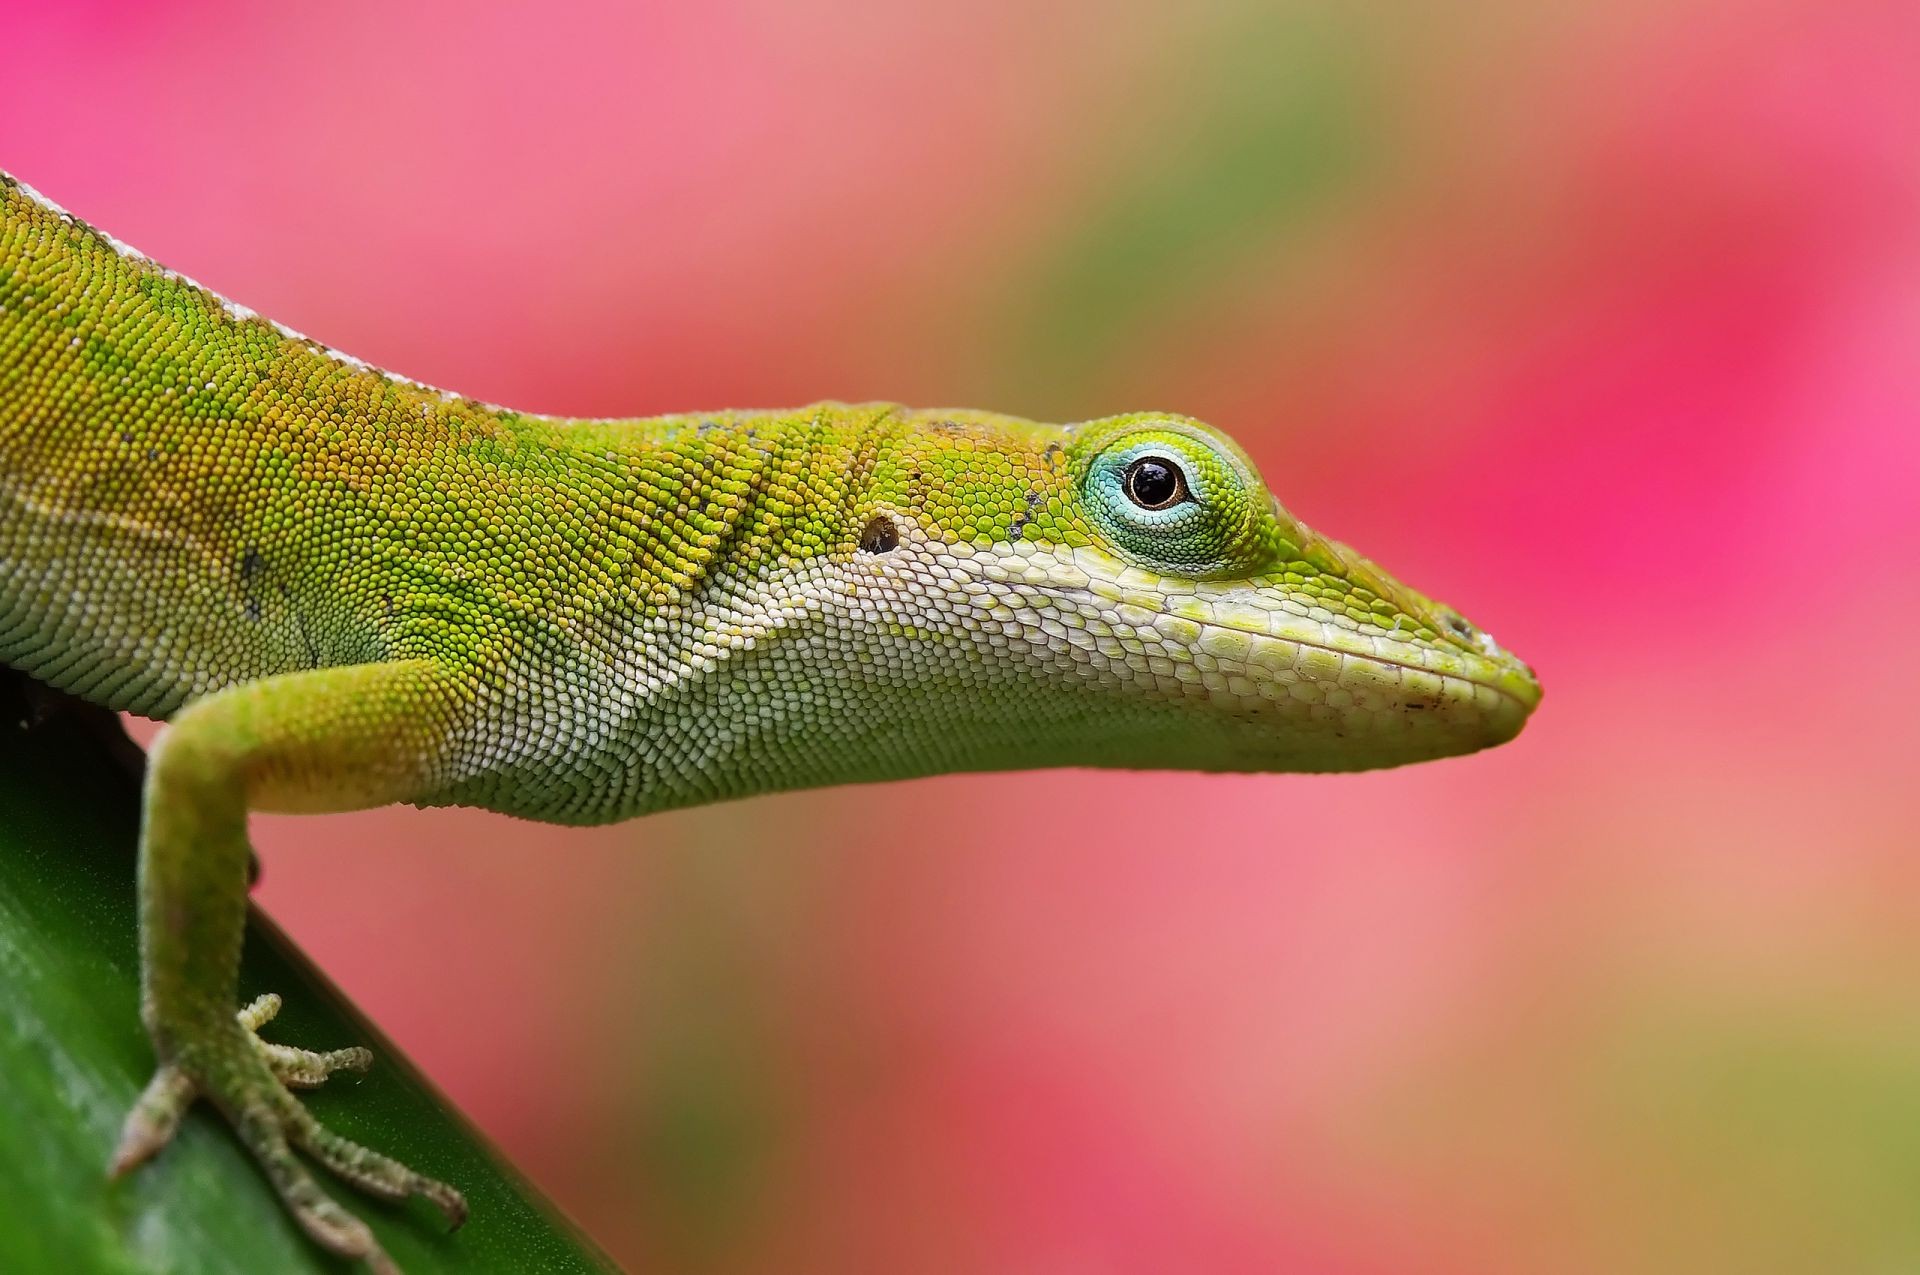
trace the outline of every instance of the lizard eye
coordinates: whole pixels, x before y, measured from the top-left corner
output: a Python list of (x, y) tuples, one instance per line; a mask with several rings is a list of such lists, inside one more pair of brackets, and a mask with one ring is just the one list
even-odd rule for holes
[(1237, 571), (1264, 552), (1260, 528), (1270, 525), (1264, 492), (1250, 468), (1225, 439), (1194, 423), (1149, 421), (1100, 440), (1080, 479), (1084, 507), (1095, 526), (1114, 549), (1148, 569), (1193, 578), (1220, 578)]
[(1189, 498), (1185, 475), (1179, 467), (1165, 458), (1150, 455), (1134, 460), (1124, 474), (1124, 488), (1129, 498), (1142, 509), (1155, 511), (1167, 509)]

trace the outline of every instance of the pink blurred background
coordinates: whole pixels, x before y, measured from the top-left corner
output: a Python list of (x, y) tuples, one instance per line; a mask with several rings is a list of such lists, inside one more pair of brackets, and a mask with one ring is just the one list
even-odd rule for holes
[(1592, 0), (1582, 3), (876, 5), (758, 2), (490, 11), (465, 5), (9, 4), (0, 9), (0, 165), (163, 261), (301, 330), (407, 375), (529, 409), (602, 415), (855, 397), (985, 406), (1058, 420), (1156, 406), (1202, 414), (1245, 440), (1290, 508), (1471, 614), (1540, 669), (1549, 694), (1523, 738), (1496, 753), (1404, 771), (1336, 778), (1052, 773), (951, 779), (770, 798), (578, 833), (455, 811), (258, 822), (266, 905), (536, 1180), (634, 1269), (734, 1273), (1893, 1271), (1920, 1268), (1920, 671), (1907, 651), (1920, 629), (1920, 11), (1908, 2)]

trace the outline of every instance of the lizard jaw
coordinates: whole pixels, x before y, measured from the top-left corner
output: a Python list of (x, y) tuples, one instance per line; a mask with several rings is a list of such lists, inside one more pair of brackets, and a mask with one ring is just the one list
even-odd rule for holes
[[(944, 546), (991, 590), (990, 614), (1026, 633), (1033, 659), (1050, 669), (1171, 708), (1196, 720), (1190, 736), (1221, 755), (1217, 768), (1255, 770), (1359, 770), (1469, 752), (1506, 742), (1519, 733), (1542, 694), (1532, 671), (1478, 629), (1449, 630), (1438, 616), (1453, 614), (1406, 590), (1407, 609), (1435, 613), (1433, 622), (1367, 622), (1331, 612), (1277, 580), (1199, 581), (1156, 575), (1097, 548), (1026, 544), (986, 547)], [(1174, 724), (1165, 744), (1139, 743), (1145, 765), (1191, 765)]]

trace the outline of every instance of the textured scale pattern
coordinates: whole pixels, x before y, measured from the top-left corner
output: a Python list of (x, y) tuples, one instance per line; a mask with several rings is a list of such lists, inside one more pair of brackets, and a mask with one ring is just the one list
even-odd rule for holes
[[(1060, 428), (981, 413), (838, 406), (627, 421), (572, 421), (499, 410), (379, 372), (297, 337), (136, 256), (8, 183), (0, 266), (0, 484), (0, 658), (110, 706), (161, 717), (221, 686), (293, 670), (401, 658), (430, 658), (470, 673), (475, 709), (423, 800), (461, 800), (563, 821), (601, 820), (760, 790), (951, 770), (1061, 764), (1333, 769), (1464, 750), (1489, 723), (1519, 725), (1528, 680), (1488, 644), (1444, 638), (1439, 608), (1286, 517), (1245, 470), (1184, 562), (1135, 562), (1081, 495), (1095, 445), (1129, 433), (1136, 450), (1210, 439), (1203, 426), (1160, 414)], [(876, 516), (891, 519), (900, 541), (889, 553), (863, 553), (859, 536)], [(1222, 439), (1217, 465), (1245, 466)]]
[(1252, 771), (1360, 769), (1469, 752), (1513, 737), (1540, 693), (1530, 671), (1466, 621), (1288, 516), (1235, 444), (1197, 420), (1151, 412), (1057, 427), (989, 413), (843, 404), (631, 420), (571, 420), (515, 412), (414, 384), (308, 340), (172, 274), (0, 174), (0, 660), (98, 704), (171, 719), (150, 766), (142, 880), (144, 1001), (162, 1068), (129, 1123), (117, 1164), (132, 1165), (161, 1147), (196, 1092), (218, 1095), (302, 1226), (333, 1250), (380, 1262), (370, 1232), (319, 1194), (287, 1148), (298, 1144), (349, 1179), (385, 1194), (425, 1194), (457, 1216), (459, 1195), (317, 1128), (275, 1075), (233, 1009), (248, 809), (342, 810), (396, 801), (469, 804), (559, 822), (593, 822), (777, 789), (965, 770), (1071, 765)]

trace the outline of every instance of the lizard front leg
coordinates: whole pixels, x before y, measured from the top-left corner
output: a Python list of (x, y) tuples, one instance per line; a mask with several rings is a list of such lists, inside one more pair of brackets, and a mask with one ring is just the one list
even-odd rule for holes
[(278, 1005), (258, 1003), (237, 1014), (237, 975), (244, 929), (249, 855), (245, 824), (249, 810), (314, 813), (368, 808), (420, 796), (442, 778), (449, 735), (471, 697), (461, 680), (432, 662), (415, 660), (299, 672), (235, 686), (193, 703), (177, 717), (154, 745), (147, 775), (139, 871), (142, 1013), (159, 1061), (155, 1077), (127, 1118), (112, 1170), (121, 1174), (158, 1152), (171, 1138), (191, 1101), (204, 1096), (229, 1120), (304, 1230), (333, 1253), (366, 1260), (376, 1272), (394, 1269), (367, 1226), (327, 1196), (295, 1153), (297, 1148), (357, 1187), (387, 1199), (425, 1196), (458, 1225), (466, 1211), (458, 1191), (324, 1129), (287, 1088), (317, 1084), (333, 1069), (364, 1067), (370, 1058), (363, 1049), (320, 1054), (263, 1044), (252, 1032)]

